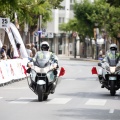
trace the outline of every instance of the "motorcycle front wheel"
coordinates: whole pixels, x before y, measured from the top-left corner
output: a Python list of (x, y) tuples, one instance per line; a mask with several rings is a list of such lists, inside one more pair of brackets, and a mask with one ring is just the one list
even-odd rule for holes
[(37, 87), (38, 99), (38, 101), (43, 101), (44, 95), (44, 90), (43, 86), (39, 85)]
[(48, 95), (44, 95), (43, 100), (47, 100), (48, 99)]
[(115, 87), (115, 81), (111, 81), (110, 84), (110, 92), (111, 96), (115, 96), (116, 92)]

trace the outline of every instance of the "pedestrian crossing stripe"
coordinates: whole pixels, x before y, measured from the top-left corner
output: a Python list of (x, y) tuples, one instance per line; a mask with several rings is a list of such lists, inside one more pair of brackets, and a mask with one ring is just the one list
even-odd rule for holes
[(63, 79), (66, 80), (73, 81), (78, 79)]
[(69, 102), (72, 98), (55, 98), (50, 101), (45, 104), (65, 104)]
[[(66, 104), (72, 100), (72, 98), (54, 98), (49, 101), (45, 101), (45, 104)], [(106, 104), (107, 100), (101, 99), (90, 99), (84, 104), (87, 105), (95, 105), (98, 106), (96, 105), (100, 106), (104, 106)], [(8, 103), (19, 104), (26, 104), (32, 101), (37, 100), (37, 98), (31, 98), (21, 97), (21, 98), (14, 100)], [(3, 97), (0, 97), (1, 100)]]
[(10, 103), (15, 103), (18, 104), (16, 103), (21, 104), (26, 104), (36, 99), (37, 98), (19, 98), (19, 99), (9, 102)]
[(107, 100), (99, 99), (90, 99), (84, 104), (87, 105), (93, 105), (104, 106), (106, 104)]
[(29, 89), (29, 87), (23, 87), (15, 88), (17, 87), (9, 88), (11, 87), (7, 88), (2, 88), (4, 89), (8, 89), (12, 90), (19, 89), (17, 90), (22, 89)]

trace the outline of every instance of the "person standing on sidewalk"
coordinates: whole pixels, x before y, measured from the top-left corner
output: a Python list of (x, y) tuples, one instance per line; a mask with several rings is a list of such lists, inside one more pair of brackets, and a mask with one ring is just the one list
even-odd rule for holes
[(33, 56), (34, 57), (37, 51), (35, 47), (35, 44), (33, 43), (31, 43), (31, 48)]

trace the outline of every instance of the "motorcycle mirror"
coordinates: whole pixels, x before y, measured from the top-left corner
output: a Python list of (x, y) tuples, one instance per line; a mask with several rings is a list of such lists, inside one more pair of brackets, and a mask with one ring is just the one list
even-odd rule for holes
[(106, 62), (105, 58), (103, 61), (102, 59), (102, 63)]
[(97, 63), (99, 64), (97, 65), (101, 67), (103, 65), (101, 63)]
[(30, 68), (32, 65), (31, 61), (30, 63), (29, 61), (27, 64), (27, 68), (28, 66)]

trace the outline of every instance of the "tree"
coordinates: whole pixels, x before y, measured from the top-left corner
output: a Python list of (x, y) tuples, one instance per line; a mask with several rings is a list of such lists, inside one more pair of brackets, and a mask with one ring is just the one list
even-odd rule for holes
[(34, 29), (37, 23), (38, 19), (38, 18), (40, 14), (43, 16), (43, 22), (47, 23), (46, 22), (46, 21), (51, 20), (51, 9), (53, 8), (57, 8), (61, 7), (60, 4), (63, 0), (53, 0), (55, 1), (51, 0), (11, 0), (13, 1), (9, 0), (1, 0), (0, 3), (0, 16), (3, 17), (9, 17), (12, 22), (14, 22), (14, 13), (16, 12), (18, 16), (19, 23), (21, 28), (23, 29), (23, 25), (25, 24), (22, 24), (26, 21), (31, 26), (32, 26)]
[(68, 32), (73, 31), (78, 31), (79, 27), (78, 29), (78, 21), (75, 17), (74, 19), (71, 19), (67, 22), (69, 23), (63, 23), (59, 25), (59, 29), (62, 31)]
[(112, 6), (119, 7), (120, 5), (120, 1), (118, 0), (107, 0), (107, 4), (108, 3)]

